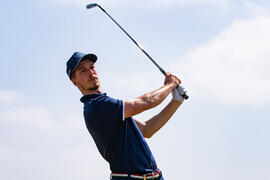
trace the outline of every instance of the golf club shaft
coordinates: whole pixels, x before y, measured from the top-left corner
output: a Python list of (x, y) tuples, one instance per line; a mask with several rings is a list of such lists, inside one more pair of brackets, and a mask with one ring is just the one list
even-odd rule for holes
[[(96, 7), (96, 6), (100, 8), (114, 23), (128, 36), (141, 51), (149, 58), (152, 62), (161, 72), (165, 77), (166, 75), (166, 71), (158, 65), (154, 59), (137, 43), (121, 26), (118, 22), (114, 20), (114, 18), (107, 13), (100, 5), (93, 3), (95, 4), (89, 4), (85, 7), (88, 9), (90, 9)], [(183, 92), (185, 93), (180, 95), (185, 99), (188, 99), (189, 98), (186, 94), (186, 92)], [(181, 89), (181, 86), (180, 87)]]
[(162, 69), (153, 59), (138, 43), (122, 28), (120, 24), (118, 24), (118, 22), (114, 20), (114, 18), (107, 13), (101, 6), (97, 5), (114, 23), (129, 37), (142, 52), (151, 60), (154, 64), (162, 73), (162, 74), (166, 76), (166, 74), (165, 70)]

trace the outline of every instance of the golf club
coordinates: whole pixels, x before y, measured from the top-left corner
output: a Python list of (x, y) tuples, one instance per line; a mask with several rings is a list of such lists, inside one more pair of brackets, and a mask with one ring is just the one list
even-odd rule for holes
[[(135, 40), (120, 26), (106, 11), (99, 5), (95, 3), (90, 4), (86, 5), (87, 10), (88, 9), (91, 9), (95, 7), (99, 7), (115, 24), (129, 37), (142, 52), (149, 58), (152, 62), (161, 72), (165, 77), (166, 75), (166, 71), (159, 66), (156, 62)], [(189, 97), (186, 93), (186, 92), (182, 86), (178, 85), (180, 89), (178, 91), (179, 93), (184, 99), (188, 99)]]

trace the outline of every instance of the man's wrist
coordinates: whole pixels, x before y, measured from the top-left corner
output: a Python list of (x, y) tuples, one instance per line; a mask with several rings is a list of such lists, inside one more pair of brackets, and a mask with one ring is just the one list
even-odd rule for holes
[(168, 83), (164, 85), (170, 87), (170, 89), (171, 91), (176, 88), (177, 84), (172, 83)]
[(181, 103), (179, 100), (173, 99), (170, 101), (178, 105), (180, 105), (184, 102), (182, 101)]

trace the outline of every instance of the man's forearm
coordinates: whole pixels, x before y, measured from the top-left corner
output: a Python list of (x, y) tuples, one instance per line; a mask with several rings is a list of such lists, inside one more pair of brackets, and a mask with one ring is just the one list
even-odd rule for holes
[(179, 101), (176, 101), (172, 100), (160, 113), (153, 117), (149, 120), (144, 123), (145, 124), (143, 128), (141, 129), (144, 136), (144, 137), (149, 138), (154, 134), (161, 128), (165, 125), (172, 116), (174, 114), (181, 104)]

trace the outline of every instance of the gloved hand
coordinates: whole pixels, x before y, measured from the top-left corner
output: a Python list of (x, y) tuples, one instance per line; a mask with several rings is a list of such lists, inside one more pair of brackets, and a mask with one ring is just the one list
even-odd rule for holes
[(185, 92), (184, 88), (179, 85), (172, 91), (172, 96), (173, 96), (172, 100), (178, 101), (182, 103), (184, 100), (184, 98), (180, 95), (182, 94), (186, 93)]

